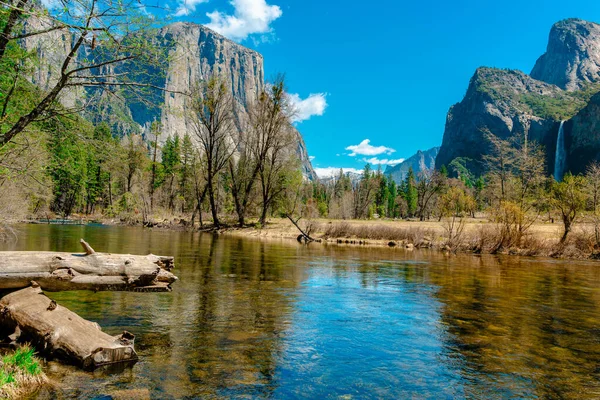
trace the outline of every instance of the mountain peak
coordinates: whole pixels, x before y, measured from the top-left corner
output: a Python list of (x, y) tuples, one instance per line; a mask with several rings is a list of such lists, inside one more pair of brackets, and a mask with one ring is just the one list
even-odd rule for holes
[(591, 83), (600, 81), (600, 24), (575, 18), (570, 18), (555, 23), (551, 29), (546, 53), (538, 59), (531, 73), (531, 77), (557, 86), (563, 89), (571, 91), (580, 89)]

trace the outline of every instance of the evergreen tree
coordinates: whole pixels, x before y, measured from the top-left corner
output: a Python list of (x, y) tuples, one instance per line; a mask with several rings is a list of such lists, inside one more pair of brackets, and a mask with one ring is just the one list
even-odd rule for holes
[(194, 153), (194, 147), (190, 137), (187, 132), (182, 142), (181, 149), (181, 166), (179, 170), (179, 193), (182, 200), (181, 210), (183, 214), (192, 207), (194, 202), (193, 181)]
[(391, 218), (395, 218), (398, 216), (397, 211), (396, 199), (398, 195), (397, 186), (395, 181), (389, 176), (388, 183), (388, 191), (389, 195), (388, 198), (387, 213), (387, 217)]
[(85, 132), (77, 132), (76, 127), (77, 122), (65, 119), (55, 119), (48, 122), (47, 128), (54, 132), (48, 143), (48, 150), (50, 154), (50, 160), (48, 171), (53, 183), (54, 198), (50, 209), (66, 218), (80, 205), (85, 195), (85, 189), (89, 186), (86, 184), (88, 169), (88, 148), (80, 141), (80, 135), (85, 137)]
[(404, 181), (402, 185), (402, 194), (407, 206), (407, 214), (409, 217), (413, 217), (417, 210), (418, 194), (416, 186), (416, 180), (414, 172), (410, 166), (407, 176)]
[(378, 175), (379, 185), (379, 189), (376, 198), (376, 210), (380, 217), (384, 217), (388, 215), (389, 200), (389, 196), (390, 196), (388, 179), (391, 180), (392, 177), (388, 178), (379, 171)]
[(179, 169), (181, 164), (181, 156), (180, 141), (178, 135), (173, 138), (169, 136), (166, 141), (163, 147), (162, 160), (162, 168), (164, 176), (164, 184), (166, 184), (165, 190), (167, 191), (168, 202), (167, 206), (170, 210), (174, 210), (175, 206), (174, 202), (176, 195), (176, 179), (179, 173)]

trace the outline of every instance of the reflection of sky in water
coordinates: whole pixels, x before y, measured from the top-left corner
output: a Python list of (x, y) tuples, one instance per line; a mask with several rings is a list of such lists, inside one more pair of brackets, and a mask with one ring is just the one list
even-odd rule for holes
[(432, 296), (433, 287), (404, 281), (390, 263), (385, 263), (376, 270), (361, 271), (361, 262), (349, 262), (341, 265), (325, 260), (312, 264), (309, 278), (302, 283), (289, 330), (285, 336), (276, 374), (277, 387), (274, 393), (276, 398), (338, 398), (400, 398), (413, 397), (450, 398), (463, 397), (459, 374), (443, 362), (443, 331), (438, 313), (440, 306)]

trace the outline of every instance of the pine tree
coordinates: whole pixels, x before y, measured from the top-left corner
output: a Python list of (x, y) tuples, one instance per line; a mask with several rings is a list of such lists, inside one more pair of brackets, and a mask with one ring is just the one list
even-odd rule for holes
[(411, 166), (408, 172), (407, 176), (404, 181), (402, 186), (403, 196), (406, 202), (407, 206), (407, 215), (412, 218), (415, 214), (417, 209), (418, 194), (416, 186), (416, 180), (414, 172)]
[(181, 147), (181, 167), (179, 171), (179, 194), (182, 200), (181, 210), (183, 214), (191, 207), (193, 207), (194, 200), (193, 185), (193, 170), (192, 170), (194, 162), (194, 147), (190, 137), (186, 132)]

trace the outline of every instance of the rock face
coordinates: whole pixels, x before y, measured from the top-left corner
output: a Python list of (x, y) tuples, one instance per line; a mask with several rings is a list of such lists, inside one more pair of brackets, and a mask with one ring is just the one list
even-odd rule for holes
[(549, 144), (553, 141), (548, 134), (558, 127), (556, 121), (543, 110), (534, 110), (538, 99), (552, 99), (556, 101), (575, 101), (568, 96), (563, 99), (564, 92), (556, 86), (535, 80), (521, 71), (503, 70), (491, 68), (478, 68), (471, 80), (465, 98), (459, 103), (451, 107), (448, 113), (442, 145), (436, 160), (436, 167), (447, 166), (457, 157), (467, 158), (470, 169), (477, 174), (483, 172), (482, 155), (487, 153), (489, 149), (485, 134), (489, 132), (504, 139), (514, 135), (525, 134), (543, 144)]
[(580, 173), (584, 173), (586, 168), (590, 162), (600, 160), (600, 94), (596, 94), (590, 101), (587, 106), (583, 109), (571, 120), (565, 124), (565, 143), (567, 150), (567, 169), (575, 174)]
[[(191, 124), (186, 118), (190, 100), (186, 94), (195, 84), (216, 74), (230, 81), (235, 104), (236, 117), (239, 128), (247, 117), (246, 107), (264, 88), (263, 58), (261, 54), (238, 44), (201, 25), (178, 22), (159, 29), (150, 37), (164, 55), (161, 65), (122, 64), (110, 70), (103, 70), (102, 73), (113, 73), (138, 74), (144, 82), (167, 90), (150, 90), (143, 101), (138, 101), (132, 96), (113, 96), (98, 89), (88, 89), (87, 95), (82, 92), (66, 92), (60, 101), (67, 105), (73, 105), (81, 99), (93, 97), (93, 107), (85, 116), (95, 123), (106, 121), (118, 135), (142, 132), (148, 134), (150, 125), (154, 120), (162, 122), (163, 130), (158, 140), (163, 142), (170, 136), (184, 136), (186, 132), (191, 132)], [(57, 77), (58, 67), (70, 49), (71, 39), (68, 32), (54, 31), (49, 34), (34, 36), (24, 41), (25, 48), (37, 51), (40, 62), (31, 80), (46, 91)], [(296, 131), (297, 141), (297, 155), (301, 162), (304, 175), (311, 180), (317, 179), (307, 153), (306, 146), (300, 133)], [(47, 26), (49, 22), (31, 19), (26, 29), (36, 31)], [(78, 57), (87, 57), (82, 53)]]
[(435, 147), (425, 151), (419, 150), (416, 154), (410, 157), (398, 165), (386, 167), (385, 174), (390, 176), (398, 184), (402, 183), (408, 174), (409, 169), (412, 168), (417, 178), (423, 172), (435, 169), (435, 161), (439, 151), (440, 147)]
[(152, 74), (155, 86), (164, 87), (166, 91), (160, 93), (160, 104), (155, 104), (153, 108), (143, 104), (132, 108), (133, 119), (142, 126), (146, 125), (156, 119), (161, 121), (163, 126), (163, 140), (169, 135), (182, 135), (192, 129), (185, 117), (190, 101), (187, 95), (192, 87), (202, 81), (207, 80), (214, 74), (229, 80), (231, 84), (230, 90), (235, 100), (237, 109), (242, 109), (262, 90), (264, 83), (263, 58), (260, 54), (231, 41), (201, 25), (178, 22), (159, 29), (153, 41), (163, 49), (168, 61), (165, 66), (166, 70), (158, 74)]
[[(70, 33), (65, 30), (56, 30), (40, 35), (35, 35), (25, 38), (20, 41), (24, 49), (35, 54), (37, 61), (36, 66), (30, 75), (28, 75), (28, 79), (44, 91), (50, 90), (57, 82), (60, 75), (60, 69), (64, 60), (69, 53), (72, 45), (72, 39)], [(54, 23), (49, 18), (31, 17), (24, 22), (23, 31), (35, 32), (42, 31), (51, 27)], [(78, 101), (83, 96), (83, 90), (74, 88), (65, 88), (58, 97), (61, 103), (69, 108), (76, 106)]]
[(576, 19), (569, 19), (556, 23), (551, 29), (548, 43), (547, 52), (538, 59), (531, 73), (532, 78), (553, 84), (563, 89), (571, 91), (582, 89), (590, 82), (597, 82), (600, 78), (600, 25), (595, 23)]
[[(155, 40), (165, 49), (169, 59), (163, 81), (156, 84), (167, 89), (161, 96), (160, 103), (151, 108), (140, 105), (131, 108), (133, 119), (142, 126), (147, 126), (155, 119), (162, 121), (163, 131), (160, 139), (164, 141), (168, 136), (183, 135), (187, 132), (192, 132), (192, 126), (186, 116), (190, 100), (186, 94), (192, 86), (214, 74), (224, 77), (232, 83), (230, 89), (235, 101), (236, 118), (240, 126), (247, 119), (246, 107), (264, 89), (264, 72), (262, 55), (255, 51), (242, 46), (201, 25), (179, 22), (167, 26), (159, 30)], [(303, 175), (312, 180), (318, 179), (309, 159), (305, 144), (300, 133), (295, 131), (297, 139), (297, 155), (301, 162)]]
[[(479, 68), (471, 79), (466, 95), (461, 102), (451, 107), (448, 113), (442, 145), (436, 161), (436, 167), (447, 166), (458, 157), (466, 158), (468, 167), (477, 175), (485, 171), (481, 159), (489, 150), (485, 135), (487, 131), (503, 139), (521, 134), (543, 145), (546, 151), (546, 165), (548, 173), (553, 170), (557, 135), (560, 122), (578, 116), (565, 124), (567, 153), (571, 160), (567, 160), (567, 167), (574, 171), (586, 169), (579, 164), (589, 162), (591, 154), (596, 154), (589, 144), (597, 140), (589, 137), (582, 125), (594, 123), (586, 122), (595, 111), (593, 101), (586, 107), (592, 95), (600, 90), (600, 25), (576, 19), (570, 19), (556, 23), (551, 30), (547, 51), (537, 62), (530, 75), (518, 71), (489, 68)], [(588, 155), (584, 157), (575, 151), (585, 147)]]

